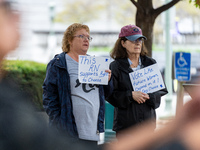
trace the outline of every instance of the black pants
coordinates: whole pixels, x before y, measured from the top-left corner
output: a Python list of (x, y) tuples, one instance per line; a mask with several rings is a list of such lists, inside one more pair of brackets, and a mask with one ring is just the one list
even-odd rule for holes
[(79, 143), (84, 146), (89, 147), (92, 149), (97, 150), (98, 148), (98, 142), (97, 141), (93, 141), (87, 140), (79, 139)]

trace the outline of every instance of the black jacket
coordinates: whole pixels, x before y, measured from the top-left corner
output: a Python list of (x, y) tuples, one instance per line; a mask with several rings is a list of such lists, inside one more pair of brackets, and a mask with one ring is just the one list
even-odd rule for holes
[[(150, 98), (149, 100), (142, 104), (138, 104), (132, 97), (132, 92), (133, 90), (129, 76), (129, 73), (133, 71), (126, 57), (123, 59), (117, 59), (110, 64), (110, 69), (112, 70), (112, 74), (114, 90), (112, 94), (107, 100), (107, 101), (115, 107), (114, 114), (114, 118), (113, 129), (114, 131), (118, 131), (140, 123), (147, 120), (152, 119), (152, 122), (156, 125), (155, 123), (156, 119), (156, 114), (155, 109), (159, 107), (160, 105), (161, 96), (162, 96), (168, 93), (166, 88), (165, 89), (152, 93), (149, 94)], [(143, 68), (156, 63), (157, 62), (153, 59), (149, 57), (145, 56), (141, 56), (141, 58), (142, 68)]]

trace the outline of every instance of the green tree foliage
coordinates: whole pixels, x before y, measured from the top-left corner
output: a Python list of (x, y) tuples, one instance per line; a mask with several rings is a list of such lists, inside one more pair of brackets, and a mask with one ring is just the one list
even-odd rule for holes
[(136, 14), (136, 8), (132, 5), (130, 1), (122, 1), (124, 2), (113, 0), (108, 0), (107, 2), (106, 9), (109, 10), (108, 15), (111, 15), (111, 19), (112, 17), (119, 25), (123, 26), (129, 24), (135, 24), (135, 15), (133, 14)]
[[(152, 56), (152, 51), (153, 33), (153, 29), (156, 18), (163, 12), (164, 12), (175, 5), (182, 0), (172, 0), (168, 2), (165, 4), (163, 4), (156, 8), (153, 5), (154, 0), (130, 0), (132, 3), (136, 8), (137, 9), (136, 14), (136, 25), (140, 27), (143, 31), (144, 35), (146, 36), (148, 40), (145, 42), (145, 46), (147, 47), (149, 54), (149, 56)], [(196, 3), (199, 7), (199, 0), (195, 0), (195, 5)]]
[(199, 8), (200, 8), (200, 0), (189, 0), (190, 3), (194, 3), (195, 6)]
[(176, 6), (176, 10), (177, 12), (175, 13), (179, 14), (180, 17), (187, 17), (189, 15), (196, 17), (197, 16), (198, 18), (200, 10), (199, 9), (194, 7), (193, 5), (189, 5), (188, 3), (190, 2), (187, 1), (183, 1), (179, 2)]
[(101, 12), (102, 11), (105, 4), (100, 1), (88, 0), (75, 0), (71, 1), (68, 1), (65, 5), (65, 9), (56, 15), (55, 20), (56, 22), (67, 23), (72, 23), (76, 22), (83, 23), (93, 20), (98, 19)]
[[(55, 21), (59, 22), (68, 23), (72, 23), (77, 22), (84, 23), (98, 19), (100, 17), (105, 14), (109, 21), (109, 18), (115, 18), (115, 19), (120, 25), (135, 24), (140, 27), (143, 31), (143, 34), (147, 37), (148, 41), (145, 41), (145, 46), (146, 46), (150, 57), (152, 54), (152, 48), (154, 28), (155, 21), (158, 16), (163, 12), (164, 12), (175, 5), (182, 0), (172, 0), (167, 3), (160, 3), (159, 0), (126, 0), (128, 1), (106, 0), (97, 1), (91, 0), (76, 0), (72, 1), (68, 0), (68, 2), (67, 2), (64, 10), (57, 14), (56, 19)], [(200, 0), (189, 0), (190, 4), (191, 3), (194, 3), (196, 7), (200, 8)]]
[(194, 33), (197, 32), (199, 32), (198, 27), (199, 27), (200, 19), (200, 15), (199, 11), (200, 13), (199, 7), (194, 7), (194, 5), (190, 4), (189, 5), (189, 1), (183, 1), (179, 2), (176, 6), (176, 14), (177, 14), (176, 16), (177, 22), (181, 22), (182, 20), (187, 19), (189, 18), (192, 22), (193, 27), (192, 25), (191, 29), (192, 28)]
[(46, 73), (46, 65), (44, 64), (39, 63), (31, 61), (10, 60), (9, 60), (7, 60), (3, 62), (2, 69), (0, 72), (4, 72), (6, 78), (14, 82), (19, 86), (20, 90), (27, 92), (30, 96), (31, 100), (40, 111), (41, 109), (42, 111), (43, 107), (42, 101), (43, 103), (42, 96), (42, 84), (43, 84)]

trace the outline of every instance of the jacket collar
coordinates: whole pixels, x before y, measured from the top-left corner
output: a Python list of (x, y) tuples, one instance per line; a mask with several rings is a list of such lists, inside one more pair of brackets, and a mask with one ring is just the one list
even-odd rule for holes
[[(121, 59), (117, 59), (115, 60), (119, 62), (119, 66), (118, 66), (120, 70), (124, 71), (128, 73), (133, 72), (132, 68), (131, 68), (129, 63), (127, 59), (128, 58), (119, 58)], [(149, 65), (150, 64), (146, 64), (145, 61), (147, 56), (140, 56), (141, 60), (141, 68), (143, 68)]]
[[(67, 69), (67, 65), (65, 56), (66, 54), (66, 52), (62, 52), (62, 53), (55, 55), (54, 58), (56, 60), (55, 65), (61, 68)], [(91, 56), (89, 55), (87, 54), (87, 56)]]
[(118, 68), (122, 71), (126, 72), (127, 73), (133, 72), (133, 70), (132, 70), (128, 61), (127, 58), (123, 58), (119, 59), (116, 59), (116, 60), (119, 64), (118, 63)]

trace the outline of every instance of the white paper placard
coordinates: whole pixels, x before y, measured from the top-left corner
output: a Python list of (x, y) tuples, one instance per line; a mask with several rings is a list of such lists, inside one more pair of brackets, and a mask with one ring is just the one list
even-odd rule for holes
[(108, 69), (109, 69), (110, 59), (109, 57), (97, 57), (93, 56), (79, 55), (79, 71), (78, 76), (80, 83), (100, 84), (107, 85), (108, 83), (108, 73), (104, 71)]
[(134, 91), (140, 91), (144, 93), (152, 93), (165, 88), (165, 85), (159, 69), (157, 64), (154, 64), (149, 66), (133, 72), (129, 74)]

